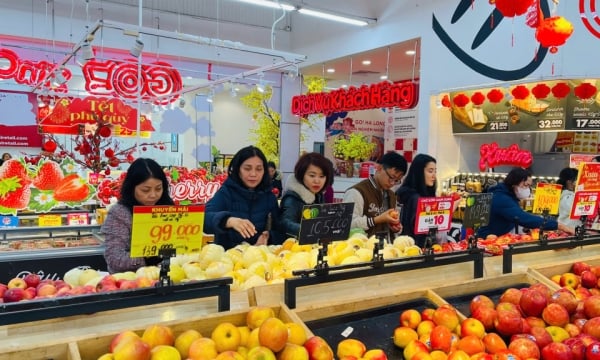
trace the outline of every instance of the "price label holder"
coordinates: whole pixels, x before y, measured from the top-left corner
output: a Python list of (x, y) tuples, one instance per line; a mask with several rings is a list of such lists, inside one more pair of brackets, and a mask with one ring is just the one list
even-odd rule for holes
[[(472, 228), (474, 235), (478, 231), (479, 228), (488, 224), (490, 216), (493, 193), (472, 193), (467, 195), (465, 202), (465, 207), (462, 224), (466, 228)], [(470, 234), (468, 241), (470, 248), (475, 248), (477, 245), (475, 236)]]
[(570, 218), (573, 219), (580, 219), (582, 225), (575, 227), (575, 235), (581, 240), (585, 234), (585, 224), (588, 217), (595, 218), (598, 211), (598, 199), (600, 195), (600, 192), (596, 191), (577, 191), (574, 196), (573, 205), (571, 209)]
[(558, 215), (560, 199), (562, 189), (562, 185), (558, 184), (542, 183), (538, 183), (536, 187), (533, 204), (533, 213), (538, 214), (544, 214), (545, 211), (547, 214)]
[(59, 214), (46, 214), (42, 215), (39, 215), (38, 220), (38, 226), (43, 227), (52, 227), (61, 226), (62, 224), (62, 216)]
[(351, 225), (354, 203), (332, 203), (330, 204), (325, 204), (305, 205), (302, 211), (302, 216), (300, 224), (299, 244), (315, 244), (324, 239), (331, 241), (336, 240), (344, 240), (348, 238)]
[(179, 254), (199, 252), (202, 245), (204, 214), (204, 205), (186, 206), (166, 206), (135, 206), (133, 213), (131, 248), (131, 257), (144, 257), (159, 256), (160, 249), (173, 249)]
[(429, 234), (431, 228), (436, 228), (436, 231), (447, 231), (450, 229), (452, 213), (452, 203), (453, 201), (451, 196), (446, 196), (442, 197), (419, 197), (417, 205), (417, 211), (414, 232), (416, 234)]

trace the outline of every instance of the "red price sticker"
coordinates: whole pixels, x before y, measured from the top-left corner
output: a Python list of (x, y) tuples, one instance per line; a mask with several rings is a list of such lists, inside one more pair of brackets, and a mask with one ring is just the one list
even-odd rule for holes
[(437, 228), (438, 231), (445, 231), (450, 230), (452, 210), (452, 196), (445, 196), (447, 197), (419, 198), (417, 206), (417, 215), (415, 225), (415, 234), (426, 234), (432, 228)]
[(594, 217), (596, 215), (598, 207), (598, 201), (599, 193), (595, 191), (577, 191), (574, 198), (573, 205), (571, 211), (570, 218), (574, 219), (578, 219), (582, 216)]
[(177, 254), (200, 252), (203, 236), (204, 206), (134, 206), (131, 247), (131, 257), (140, 257), (157, 256), (160, 250), (166, 248), (176, 249)]

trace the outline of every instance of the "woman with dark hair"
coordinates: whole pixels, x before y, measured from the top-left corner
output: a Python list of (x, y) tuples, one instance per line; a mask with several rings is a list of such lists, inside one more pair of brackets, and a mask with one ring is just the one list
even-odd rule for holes
[(558, 221), (574, 228), (581, 225), (581, 220), (570, 219), (571, 210), (573, 205), (575, 193), (574, 192), (578, 174), (578, 169), (567, 167), (561, 170), (559, 174), (558, 184), (562, 185), (562, 189), (559, 206), (559, 212)]
[(414, 234), (418, 200), (421, 197), (435, 197), (437, 185), (437, 168), (436, 159), (429, 155), (425, 154), (418, 154), (413, 160), (401, 185), (396, 192), (397, 200), (398, 204), (402, 205), (401, 224), (402, 222), (402, 234), (410, 236), (414, 238), (416, 244), (420, 247), (424, 247), (427, 234)]
[(254, 146), (248, 146), (238, 151), (234, 156), (228, 168), (228, 178), (205, 207), (204, 233), (215, 234), (215, 243), (221, 245), (226, 249), (232, 248), (241, 243), (245, 242), (255, 245), (280, 244), (282, 241), (282, 237), (278, 230), (279, 222), (279, 210), (277, 200), (271, 189), (271, 180), (267, 170), (267, 161), (261, 150)]
[(272, 189), (278, 199), (282, 196), (282, 184), (281, 175), (277, 170), (276, 164), (272, 161), (267, 162), (268, 168), (268, 172), (270, 177)]
[(300, 222), (304, 205), (319, 204), (324, 202), (324, 194), (325, 190), (333, 181), (332, 167), (330, 161), (322, 155), (315, 152), (303, 154), (298, 160), (295, 166), (293, 177), (289, 177), (286, 183), (280, 207), (281, 211), (281, 222), (282, 230), (287, 236), (298, 237), (300, 230)]
[(558, 229), (570, 233), (574, 233), (574, 229), (551, 218), (544, 219), (543, 217), (524, 211), (519, 204), (519, 200), (526, 199), (531, 196), (532, 174), (528, 170), (521, 168), (514, 168), (506, 175), (504, 181), (492, 187), (487, 191), (493, 194), (489, 221), (488, 225), (480, 227), (476, 236), (484, 238), (491, 234), (499, 236), (511, 232), (515, 231), (515, 224), (531, 229), (538, 228), (543, 225), (545, 230), (553, 230)]
[(169, 185), (164, 172), (160, 165), (155, 160), (144, 158), (137, 158), (129, 167), (121, 188), (121, 199), (111, 207), (103, 224), (101, 230), (105, 237), (105, 250), (104, 255), (109, 272), (135, 271), (139, 267), (159, 264), (160, 257), (132, 258), (130, 257), (133, 207), (137, 206), (174, 205), (173, 201), (169, 195)]

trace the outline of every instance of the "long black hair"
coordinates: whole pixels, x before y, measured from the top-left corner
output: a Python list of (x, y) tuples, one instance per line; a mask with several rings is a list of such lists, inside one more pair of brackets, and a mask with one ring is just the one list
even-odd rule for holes
[(578, 174), (578, 170), (573, 168), (567, 167), (561, 170), (559, 174), (559, 179), (557, 180), (557, 184), (559, 184), (563, 186), (563, 190), (566, 189), (566, 184), (569, 180), (575, 183), (577, 179)]
[(169, 194), (169, 184), (165, 174), (162, 168), (155, 160), (147, 158), (137, 158), (129, 167), (121, 188), (121, 198), (118, 202), (127, 207), (132, 211), (134, 206), (141, 205), (135, 198), (135, 187), (140, 184), (151, 178), (154, 178), (162, 182), (163, 190), (162, 195), (155, 205), (173, 205), (174, 203)]
[(429, 155), (425, 154), (418, 154), (413, 160), (409, 167), (408, 172), (402, 184), (403, 188), (405, 186), (414, 189), (420, 196), (429, 197), (435, 197), (437, 185), (437, 178), (433, 186), (426, 186), (424, 171), (428, 163), (432, 162), (436, 163), (436, 159)]
[(228, 167), (228, 177), (230, 178), (242, 186), (246, 187), (239, 175), (241, 165), (248, 159), (256, 156), (260, 158), (263, 164), (264, 173), (261, 181), (255, 190), (265, 190), (270, 188), (271, 184), (271, 180), (268, 171), (268, 164), (264, 153), (258, 148), (254, 146), (248, 146), (241, 149), (235, 154)]
[(514, 186), (517, 185), (531, 177), (532, 177), (532, 173), (528, 170), (520, 167), (515, 167), (508, 173), (503, 182), (506, 186), (510, 192), (514, 194)]

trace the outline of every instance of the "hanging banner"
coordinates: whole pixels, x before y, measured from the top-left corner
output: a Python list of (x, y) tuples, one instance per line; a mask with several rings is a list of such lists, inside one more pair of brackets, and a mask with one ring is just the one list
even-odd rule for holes
[(42, 136), (39, 134), (36, 122), (36, 115), (33, 109), (37, 109), (37, 105), (33, 94), (17, 92), (0, 92), (0, 147), (41, 147), (42, 143)]

